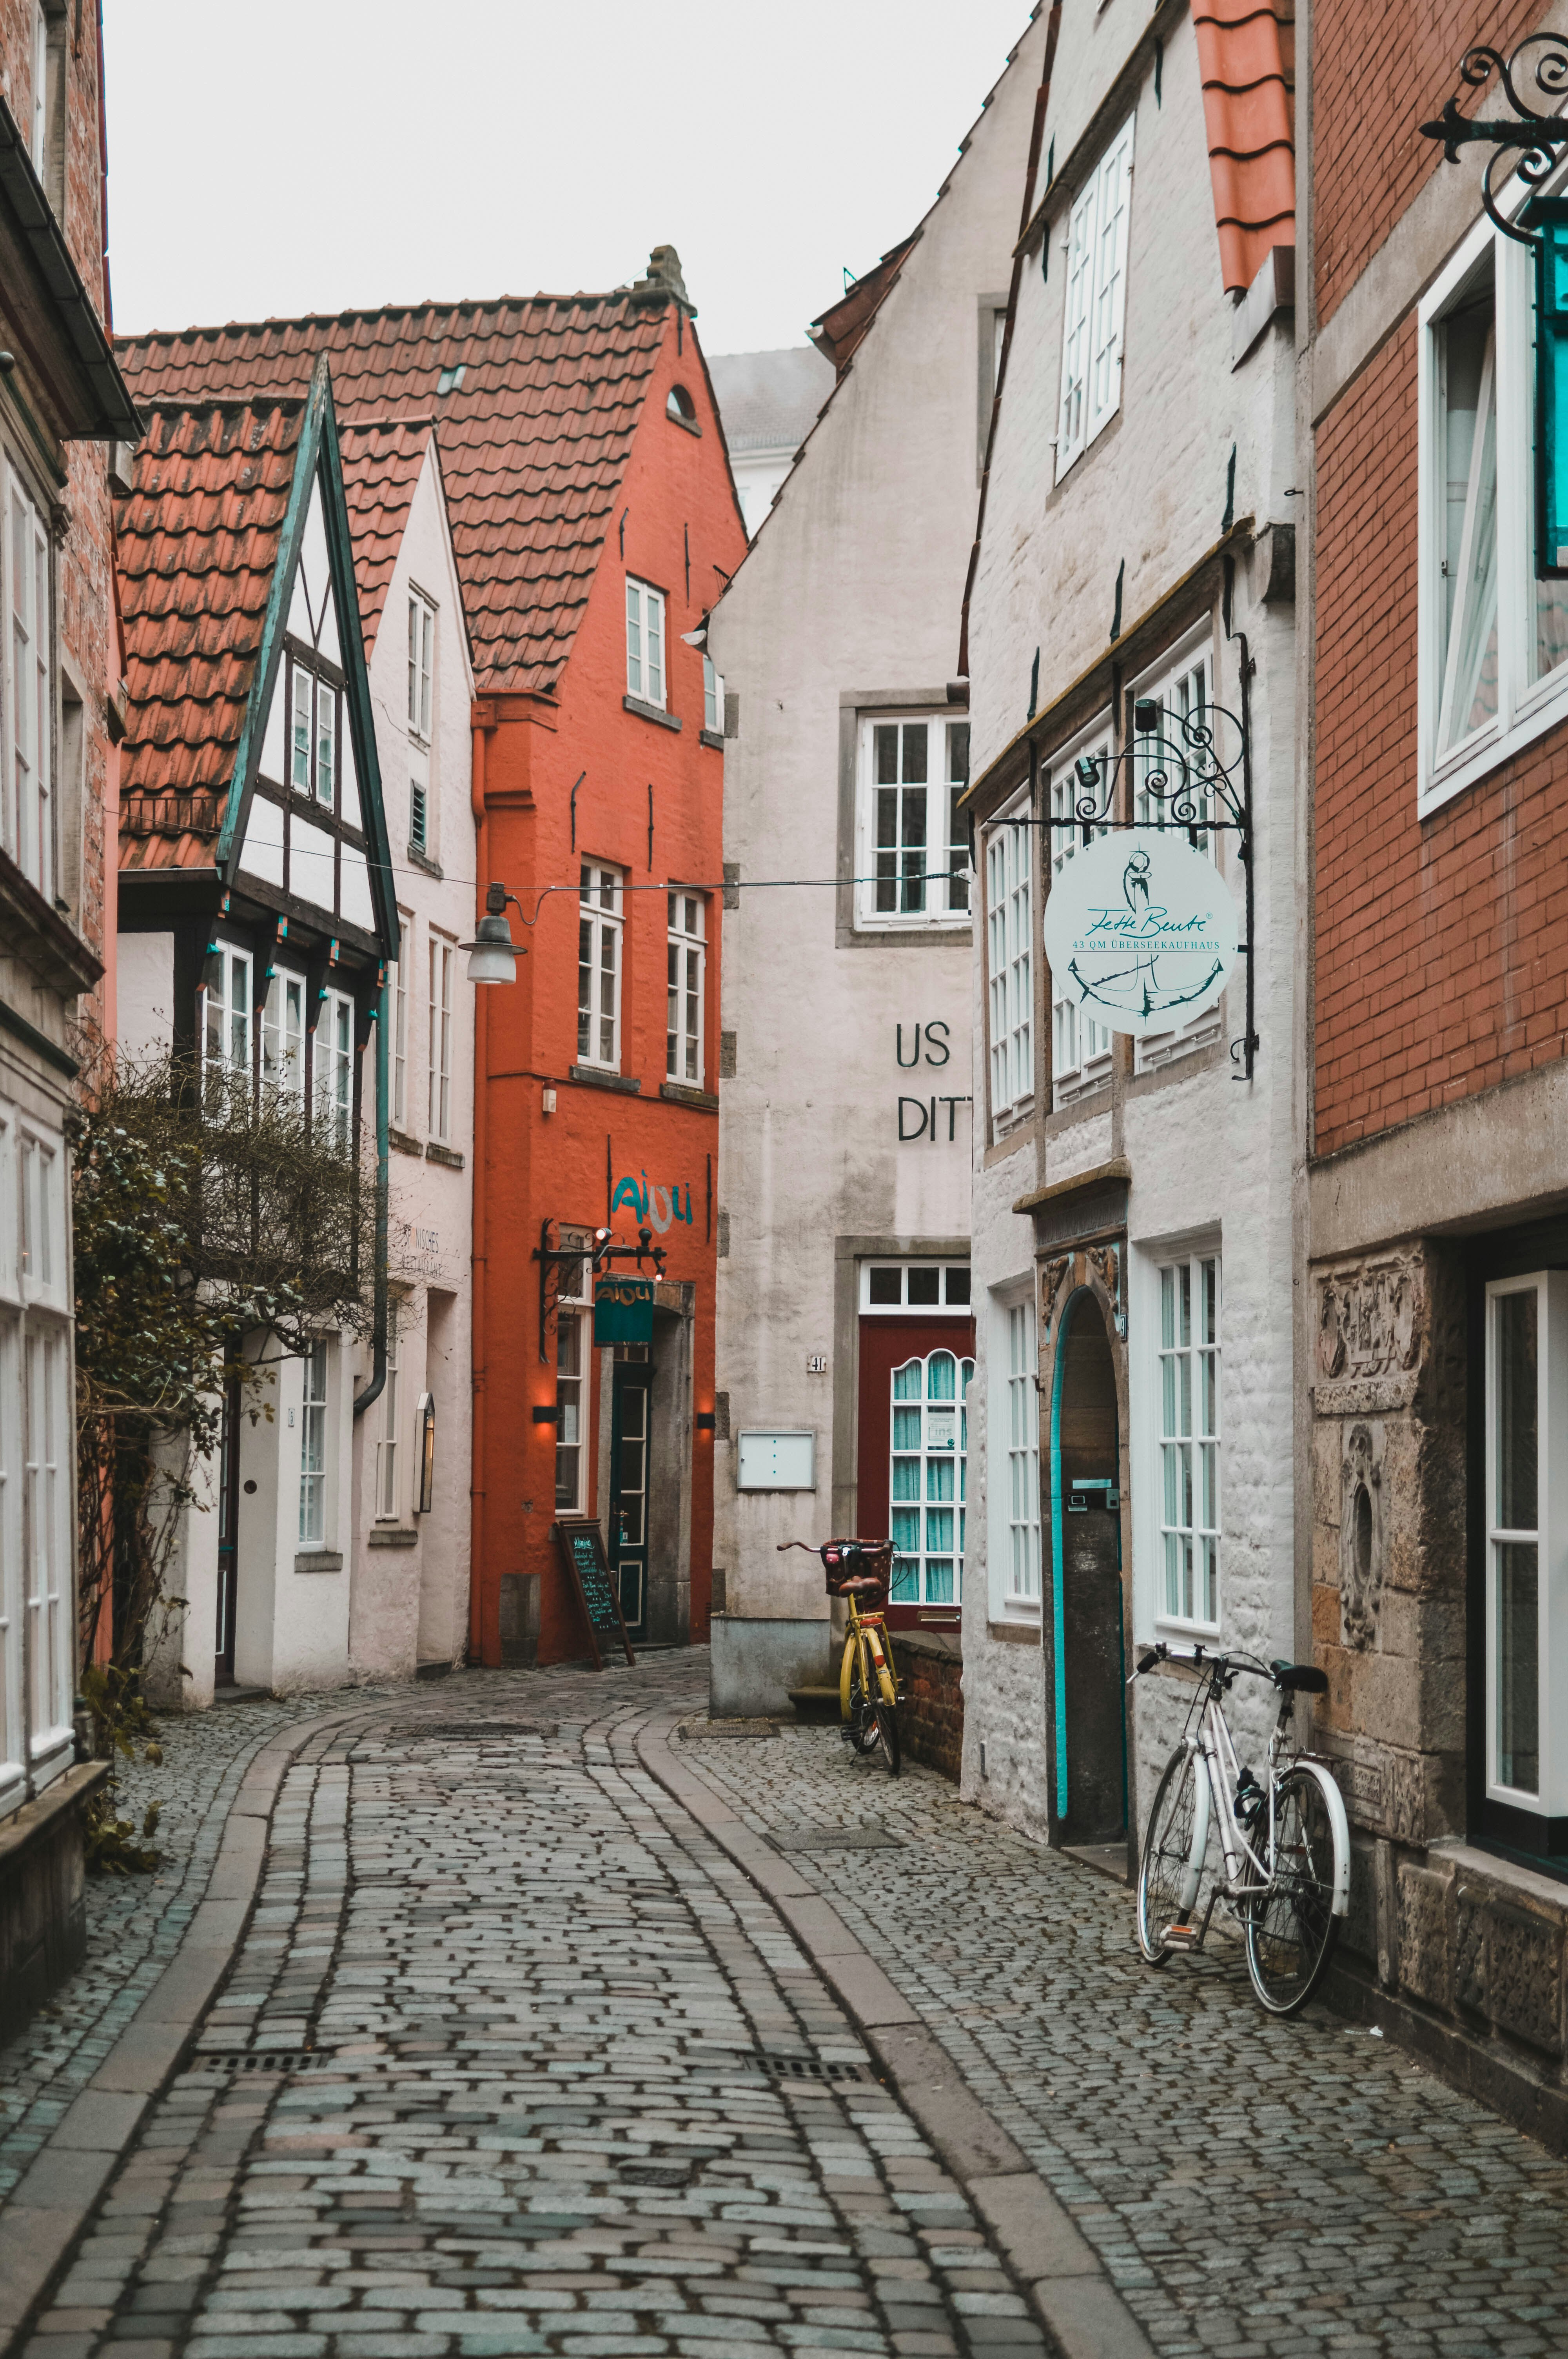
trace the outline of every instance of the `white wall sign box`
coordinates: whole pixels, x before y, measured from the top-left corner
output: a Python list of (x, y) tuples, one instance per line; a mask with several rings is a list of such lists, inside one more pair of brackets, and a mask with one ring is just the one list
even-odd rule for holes
[(1211, 858), (1191, 847), (1183, 830), (1147, 828), (1117, 831), (1077, 851), (1053, 881), (1044, 919), (1044, 946), (1057, 992), (1067, 991), (1095, 1020), (1114, 1031), (1136, 1036), (1163, 1032), (1213, 1003), (1238, 953), (1238, 920), (1228, 886)]
[(742, 1431), (739, 1437), (737, 1484), (741, 1490), (811, 1490), (815, 1488), (815, 1436), (812, 1430), (791, 1430), (773, 1431)]

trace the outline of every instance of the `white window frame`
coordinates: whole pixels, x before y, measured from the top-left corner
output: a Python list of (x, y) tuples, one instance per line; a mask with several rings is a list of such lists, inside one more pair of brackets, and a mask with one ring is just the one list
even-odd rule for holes
[[(1132, 702), (1155, 701), (1165, 714), (1183, 717), (1215, 707), (1213, 625), (1210, 619), (1134, 687)], [(1161, 1069), (1219, 1040), (1224, 1027), (1223, 984), (1210, 1001), (1169, 1032), (1140, 1036), (1134, 1042), (1134, 1073)], [(1132, 740), (1133, 817), (1142, 824), (1158, 824), (1180, 783), (1180, 773), (1173, 770), (1164, 803), (1143, 784), (1152, 766), (1149, 741), (1135, 734)], [(1212, 831), (1199, 833), (1199, 847), (1225, 875), (1224, 835)], [(1194, 793), (1194, 805), (1207, 821), (1225, 816), (1214, 799), (1206, 793)], [(1184, 743), (1178, 727), (1164, 731), (1164, 745), (1181, 749)]]
[[(892, 1256), (869, 1257), (860, 1264), (859, 1303), (860, 1313), (867, 1316), (930, 1318), (946, 1316), (966, 1319), (973, 1316), (971, 1266), (968, 1260), (939, 1260), (930, 1257), (903, 1258)], [(931, 1272), (936, 1276), (936, 1299), (911, 1300), (911, 1272), (922, 1273), (928, 1284)], [(886, 1281), (893, 1272), (898, 1275), (898, 1299), (873, 1299), (887, 1290)], [(874, 1277), (884, 1283), (874, 1288)]]
[(328, 1464), (330, 1429), (330, 1375), (329, 1344), (324, 1338), (314, 1342), (301, 1359), (300, 1399), (298, 1548), (301, 1552), (322, 1549), (328, 1546), (327, 1522), (329, 1501)]
[(351, 995), (330, 988), (321, 1001), (312, 1045), (314, 1099), (317, 1120), (329, 1126), (341, 1148), (347, 1150), (351, 1146), (353, 1132), (353, 1093), (355, 1057), (355, 1006)]
[(397, 1522), (400, 1511), (399, 1419), (399, 1388), (402, 1302), (395, 1295), (388, 1300), (387, 1310), (385, 1375), (381, 1400), (377, 1405), (379, 1430), (375, 1438), (374, 1499), (374, 1520), (379, 1523)]
[[(218, 968), (217, 982), (202, 986), (201, 1033), (203, 1068), (210, 1080), (219, 1072), (251, 1084), (255, 1013), (254, 1004), (254, 956), (249, 949), (225, 941), (218, 944), (215, 955)], [(214, 1037), (213, 1016), (219, 1017)]]
[(1037, 1327), (1034, 1280), (1029, 1276), (991, 1290), (987, 1391), (989, 1395), (988, 1473), (989, 1592), (993, 1619), (1037, 1623), (1042, 1613), (1043, 1554)]
[(55, 689), (53, 638), (53, 571), (49, 535), (43, 507), (14, 462), (6, 467), (4, 553), (5, 625), (5, 734), (4, 758), (5, 777), (5, 845), (29, 881), (49, 900), (55, 893), (55, 817), (52, 787)]
[(666, 1080), (680, 1086), (701, 1090), (705, 1080), (704, 1047), (706, 992), (706, 903), (703, 896), (675, 888), (667, 898), (666, 1049)]
[[(591, 1310), (583, 1307), (587, 1279), (586, 1258), (573, 1281), (568, 1265), (560, 1265), (557, 1344), (556, 1514), (577, 1515), (586, 1513), (586, 1484), (589, 1451), (589, 1421), (592, 1362)], [(563, 1486), (563, 1473), (570, 1471), (571, 1481)], [(573, 1453), (569, 1471), (566, 1463), (567, 1452)], [(575, 1357), (575, 1368), (567, 1364)]]
[(425, 593), (410, 585), (408, 596), (407, 722), (410, 734), (428, 746), (433, 732), (433, 682), (437, 606)]
[[(1532, 256), (1482, 218), (1460, 244), (1419, 305), (1418, 460), (1418, 815), (1424, 818), (1508, 761), (1568, 714), (1568, 659), (1532, 683), (1529, 676), (1530, 642), (1535, 629), (1533, 425), (1535, 383)], [(1446, 537), (1445, 469), (1442, 449), (1442, 321), (1458, 303), (1492, 247), (1496, 312), (1494, 395), (1497, 425), (1498, 714), (1439, 760), (1438, 730), (1444, 684), (1443, 573)], [(1504, 192), (1502, 210), (1511, 213), (1526, 194), (1514, 180)]]
[(24, 1322), (16, 1307), (0, 1303), (0, 1814), (10, 1811), (24, 1799), (26, 1788), (26, 1701), (23, 1677), (27, 1587), (24, 1578), (22, 1452), (23, 1401), (22, 1360)]
[(703, 658), (704, 669), (704, 727), (711, 734), (722, 736), (724, 726), (724, 677), (718, 673), (710, 657), (705, 650)]
[[(1155, 1623), (1162, 1629), (1213, 1635), (1220, 1629), (1224, 1605), (1224, 1420), (1223, 1417), (1224, 1285), (1220, 1241), (1213, 1237), (1150, 1255), (1150, 1394), (1152, 1428), (1149, 1503)], [(1175, 1280), (1185, 1271), (1192, 1292), (1187, 1340), (1166, 1344), (1162, 1316), (1167, 1273)], [(1215, 1291), (1214, 1341), (1209, 1343), (1199, 1332), (1202, 1271), (1213, 1266)], [(1205, 1360), (1212, 1360), (1212, 1421), (1205, 1430)], [(1182, 1461), (1166, 1457), (1185, 1448), (1190, 1454), (1191, 1503), (1180, 1480)], [(1191, 1611), (1187, 1606), (1184, 1548), (1188, 1540), (1197, 1543), (1191, 1572)], [(1174, 1589), (1167, 1559), (1167, 1535), (1175, 1538), (1184, 1554), (1174, 1571)], [(1168, 1464), (1173, 1464), (1178, 1479), (1175, 1518), (1169, 1516)], [(1201, 1452), (1213, 1450), (1207, 1516), (1201, 1512), (1206, 1501)], [(1187, 1430), (1183, 1432), (1181, 1379), (1184, 1364), (1189, 1389)], [(1167, 1433), (1166, 1391), (1168, 1366), (1174, 1406), (1173, 1431)], [(1212, 1596), (1204, 1569), (1203, 1541), (1212, 1541)]]
[[(577, 1064), (615, 1073), (621, 1071), (623, 940), (623, 872), (599, 862), (580, 863), (579, 921), (579, 929)], [(604, 1052), (608, 1027), (609, 1054)]]
[(993, 1138), (1003, 1136), (1033, 1110), (1034, 1096), (1033, 827), (1030, 821), (1030, 805), (1025, 799), (990, 827), (985, 840), (985, 887), (987, 919), (987, 972), (991, 1128)]
[(1108, 145), (1071, 207), (1063, 241), (1065, 258), (1062, 370), (1054, 480), (1059, 483), (1120, 408), (1135, 115), (1130, 115)]
[(72, 1747), (71, 1703), (74, 1682), (72, 1616), (72, 1556), (70, 1525), (72, 1434), (70, 1331), (65, 1319), (42, 1320), (30, 1313), (22, 1340), (22, 1516), (30, 1702), (31, 1762), (35, 1772), (59, 1767)]
[[(1486, 1288), (1485, 1605), (1485, 1792), (1487, 1799), (1538, 1816), (1556, 1818), (1568, 1814), (1568, 1608), (1565, 1604), (1564, 1571), (1568, 1548), (1568, 1270), (1544, 1270), (1489, 1283)], [(1522, 1539), (1537, 1546), (1537, 1677), (1538, 1785), (1535, 1792), (1503, 1783), (1498, 1777), (1499, 1694), (1498, 1548)], [(1537, 1299), (1537, 1521), (1535, 1530), (1507, 1531), (1495, 1521), (1498, 1464), (1497, 1305), (1503, 1297), (1533, 1292)]]
[(626, 625), (627, 694), (639, 701), (663, 710), (666, 708), (667, 677), (667, 617), (665, 592), (649, 583), (629, 574), (626, 578)]
[(18, 1292), (23, 1301), (67, 1311), (70, 1307), (66, 1179), (67, 1162), (63, 1141), (26, 1118), (14, 1125), (16, 1162), (15, 1174)]
[[(1054, 1111), (1109, 1088), (1113, 1035), (1108, 1027), (1090, 1015), (1050, 976), (1051, 1009), (1052, 1100)], [(1045, 786), (1052, 819), (1071, 817), (1081, 792), (1074, 766), (1081, 757), (1110, 755), (1114, 750), (1111, 719), (1108, 712), (1052, 763)], [(1081, 829), (1054, 826), (1049, 829), (1051, 877), (1054, 883), (1082, 846)], [(1108, 832), (1104, 826), (1093, 830), (1098, 837)]]
[[(342, 732), (339, 713), (340, 689), (291, 651), (287, 716), (287, 764), (289, 790), (322, 810), (337, 812), (342, 768), (341, 747)], [(324, 776), (328, 791), (321, 792)]]
[(391, 1122), (395, 1128), (406, 1128), (407, 1116), (408, 1017), (408, 970), (413, 959), (414, 913), (398, 908), (400, 950), (402, 954), (391, 970), (393, 1023), (391, 1048)]
[[(890, 1604), (960, 1612), (966, 1547), (968, 1396), (975, 1367), (973, 1356), (944, 1343), (924, 1353), (914, 1353), (890, 1372), (889, 1531), (896, 1536)], [(937, 1360), (954, 1361), (954, 1392), (950, 1398), (931, 1392), (931, 1369)], [(925, 1583), (932, 1565), (952, 1569), (952, 1595), (946, 1598), (927, 1595)], [(914, 1506), (918, 1516), (914, 1549), (897, 1546), (897, 1517)], [(921, 1368), (918, 1402), (900, 1396), (899, 1381), (914, 1365)], [(951, 1408), (953, 1436), (948, 1442), (937, 1443), (933, 1416)], [(901, 1429), (900, 1410), (906, 1418), (917, 1408), (918, 1421), (916, 1445), (911, 1448)], [(901, 1495), (898, 1488), (900, 1464), (915, 1467), (915, 1492)], [(947, 1546), (942, 1546), (940, 1529), (933, 1533), (932, 1510), (950, 1513)], [(914, 1566), (915, 1593), (901, 1592)], [(952, 1467), (951, 1487), (943, 1493), (940, 1475)]]
[(428, 930), (427, 961), (427, 1128), (429, 1137), (441, 1145), (449, 1141), (451, 1125), (453, 1003), (456, 943), (432, 927)]
[[(954, 808), (968, 780), (969, 730), (968, 714), (949, 707), (940, 711), (899, 710), (866, 712), (860, 716), (856, 844), (856, 919), (858, 929), (892, 932), (969, 929), (971, 922), (968, 825)], [(909, 847), (903, 838), (903, 796), (923, 787), (925, 794), (925, 842)], [(905, 731), (924, 727), (926, 732), (925, 780), (904, 781)], [(878, 731), (897, 728), (899, 781), (878, 780)], [(880, 794), (890, 791), (898, 794), (898, 842), (881, 844)], [(900, 906), (911, 886), (917, 886), (923, 907), (907, 910)], [(963, 750), (963, 777), (951, 776), (960, 739)], [(891, 910), (878, 906), (890, 886), (895, 906)]]
[(262, 1014), (262, 1082), (285, 1096), (302, 1102), (306, 1094), (307, 978), (282, 967), (273, 973)]

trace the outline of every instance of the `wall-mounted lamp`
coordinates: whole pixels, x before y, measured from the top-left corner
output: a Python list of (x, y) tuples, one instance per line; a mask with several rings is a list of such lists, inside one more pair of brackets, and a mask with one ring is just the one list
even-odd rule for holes
[(714, 1432), (716, 1429), (716, 1412), (697, 1412), (695, 1419), (696, 1429), (700, 1432)]
[(535, 1425), (557, 1425), (559, 1421), (560, 1413), (558, 1406), (554, 1404), (546, 1406), (535, 1406), (532, 1412), (532, 1419)]
[(486, 915), (478, 921), (474, 940), (459, 945), (469, 952), (468, 980), (474, 984), (510, 984), (515, 982), (517, 956), (526, 954), (525, 947), (514, 944), (504, 912), (509, 902), (521, 909), (521, 902), (500, 883), (491, 883), (486, 891)]

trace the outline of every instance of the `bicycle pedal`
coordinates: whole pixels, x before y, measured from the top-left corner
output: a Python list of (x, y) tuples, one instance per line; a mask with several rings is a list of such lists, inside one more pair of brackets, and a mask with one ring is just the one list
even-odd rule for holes
[(1193, 1951), (1199, 1947), (1201, 1937), (1198, 1928), (1191, 1924), (1173, 1923), (1164, 1928), (1161, 1936), (1162, 1945), (1168, 1948)]

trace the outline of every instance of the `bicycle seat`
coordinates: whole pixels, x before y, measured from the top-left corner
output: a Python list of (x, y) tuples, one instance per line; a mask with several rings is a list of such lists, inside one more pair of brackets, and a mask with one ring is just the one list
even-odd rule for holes
[(1327, 1691), (1328, 1680), (1325, 1671), (1314, 1666), (1300, 1665), (1274, 1659), (1271, 1667), (1276, 1684), (1281, 1690), (1318, 1694)]

